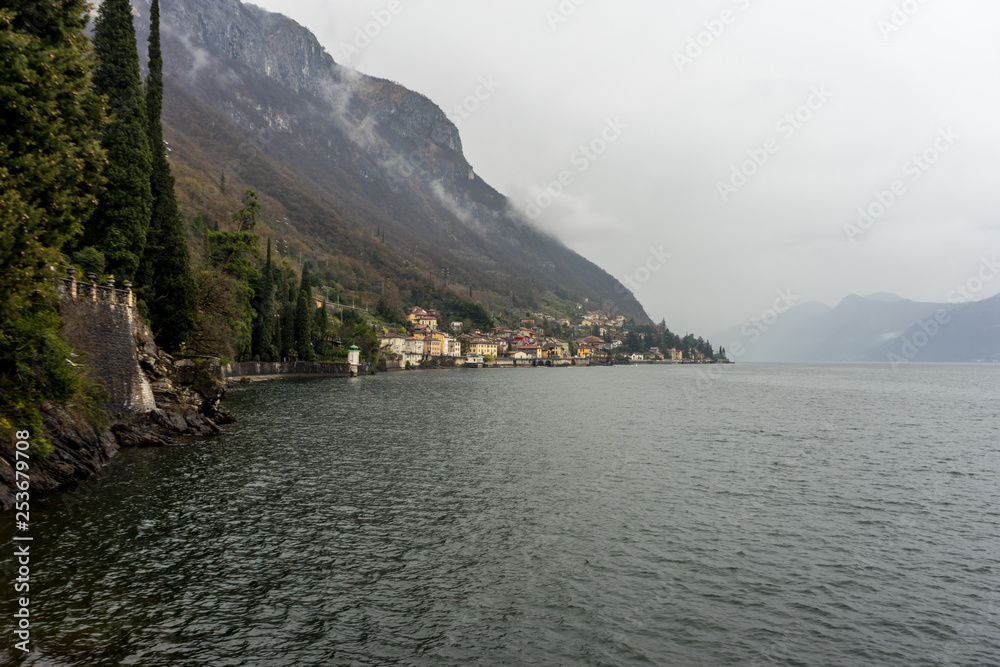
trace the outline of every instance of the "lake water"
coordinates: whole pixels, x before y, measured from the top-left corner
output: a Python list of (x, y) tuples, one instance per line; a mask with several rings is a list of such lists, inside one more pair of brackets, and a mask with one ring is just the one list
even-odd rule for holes
[(32, 508), (32, 618), (37, 651), (25, 664), (78, 666), (521, 665), (998, 665), (1000, 653), (1000, 366), (740, 365), (725, 367), (636, 367), (419, 372), (356, 379), (272, 382), (237, 388), (226, 401), (240, 420), (218, 438), (178, 448), (124, 451), (96, 482)]

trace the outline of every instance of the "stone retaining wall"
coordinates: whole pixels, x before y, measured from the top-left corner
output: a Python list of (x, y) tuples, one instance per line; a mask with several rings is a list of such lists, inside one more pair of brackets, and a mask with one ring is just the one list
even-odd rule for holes
[(138, 332), (146, 327), (135, 305), (134, 294), (126, 282), (126, 289), (99, 285), (92, 281), (80, 281), (70, 278), (58, 280), (57, 291), (63, 299), (63, 320), (65, 337), (78, 355), (72, 362), (86, 365), (89, 374), (104, 385), (110, 393), (109, 410), (114, 416), (127, 416), (148, 413), (157, 407), (150, 382), (140, 367), (135, 340)]

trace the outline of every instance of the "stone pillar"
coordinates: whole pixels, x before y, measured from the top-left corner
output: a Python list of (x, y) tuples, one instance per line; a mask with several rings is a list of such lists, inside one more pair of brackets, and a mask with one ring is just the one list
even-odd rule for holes
[(75, 299), (77, 296), (77, 290), (76, 271), (75, 267), (68, 267), (69, 285), (69, 290), (68, 294), (71, 299)]
[(96, 302), (98, 299), (96, 277), (96, 273), (92, 272), (86, 275), (91, 284), (91, 300)]
[(123, 285), (125, 289), (126, 295), (126, 306), (129, 308), (134, 308), (135, 305), (134, 300), (134, 294), (132, 290), (132, 285), (130, 281), (125, 281)]
[(115, 278), (113, 274), (109, 274), (107, 279), (110, 290), (109, 297), (109, 302), (112, 306), (116, 304), (116, 299)]

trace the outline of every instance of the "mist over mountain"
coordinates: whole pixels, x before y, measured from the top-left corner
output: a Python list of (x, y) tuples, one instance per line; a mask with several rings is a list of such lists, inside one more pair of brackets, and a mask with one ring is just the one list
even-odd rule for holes
[(1000, 362), (1000, 295), (982, 301), (941, 306), (933, 319), (926, 318), (914, 324), (899, 337), (873, 351), (869, 358), (873, 361), (889, 361), (896, 364), (904, 361), (935, 362)]
[[(443, 111), (426, 97), (389, 81), (373, 78), (336, 64), (307, 29), (286, 17), (234, 0), (206, 3), (178, 0), (162, 4), (165, 95), (163, 120), (181, 202), (187, 211), (206, 211), (213, 220), (225, 220), (244, 187), (256, 188), (266, 208), (259, 232), (275, 240), (276, 252), (328, 272), (351, 290), (385, 295), (387, 290), (401, 303), (416, 297), (411, 286), (417, 274), (436, 281), (497, 311), (537, 307), (545, 295), (615, 311), (643, 323), (650, 320), (632, 293), (608, 273), (535, 228), (510, 207), (507, 199), (479, 177), (463, 155), (460, 133)], [(149, 6), (147, 0), (134, 0), (140, 51), (145, 52)]]
[(756, 319), (712, 337), (714, 341), (721, 341), (733, 359), (739, 361), (776, 362), (955, 362), (1000, 361), (1000, 297), (963, 304), (918, 303), (885, 292), (865, 297), (850, 295), (834, 308), (814, 302), (794, 306), (772, 318)]

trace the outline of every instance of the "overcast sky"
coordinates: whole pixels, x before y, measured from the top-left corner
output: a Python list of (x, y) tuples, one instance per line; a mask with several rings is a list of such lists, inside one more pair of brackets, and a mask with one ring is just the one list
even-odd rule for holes
[[(424, 93), (459, 120), (466, 156), (483, 178), (537, 218), (537, 224), (636, 289), (636, 295), (653, 319), (665, 318), (672, 329), (712, 335), (769, 308), (779, 290), (789, 290), (801, 302), (817, 300), (834, 306), (850, 293), (892, 292), (910, 299), (943, 302), (956, 286), (971, 280), (977, 299), (1000, 293), (1000, 274), (978, 286), (975, 279), (984, 261), (1000, 253), (1000, 51), (1000, 5), (982, 0), (943, 2), (908, 0), (842, 0), (836, 3), (795, 0), (615, 0), (501, 0), (471, 2), (467, 0), (259, 0), (255, 3), (285, 14), (312, 30), (337, 61)], [(549, 197), (545, 187), (562, 175), (561, 195)], [(870, 210), (871, 218), (859, 220), (859, 208)], [(461, 103), (466, 119), (451, 111)], [(661, 252), (671, 256), (658, 268)], [(359, 39), (359, 29), (375, 37)]]

